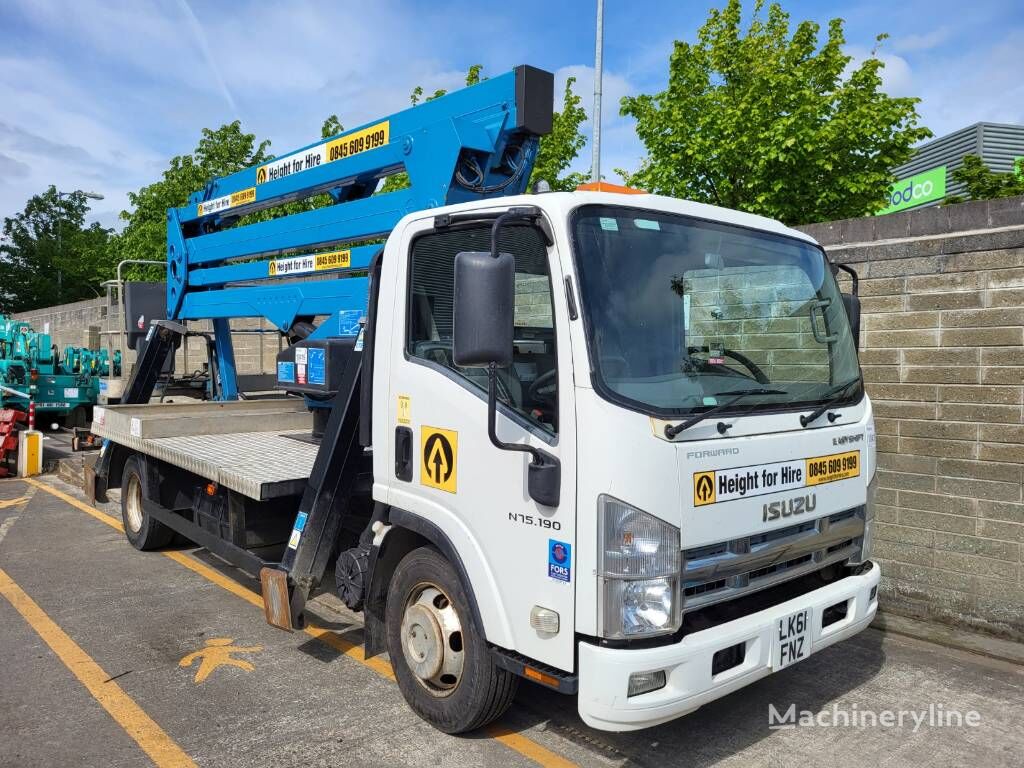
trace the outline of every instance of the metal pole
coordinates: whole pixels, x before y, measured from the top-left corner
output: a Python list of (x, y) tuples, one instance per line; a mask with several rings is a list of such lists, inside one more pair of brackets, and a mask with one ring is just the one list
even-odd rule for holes
[(603, 0), (597, 0), (595, 61), (594, 82), (593, 131), (593, 155), (591, 180), (595, 182), (601, 182), (600, 161), (601, 115), (602, 80), (603, 72)]

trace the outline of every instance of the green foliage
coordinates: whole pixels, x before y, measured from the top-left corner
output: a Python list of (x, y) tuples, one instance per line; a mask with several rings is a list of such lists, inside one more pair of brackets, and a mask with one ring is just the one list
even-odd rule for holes
[(344, 132), (344, 127), (336, 114), (332, 114), (324, 120), (321, 130), (321, 138), (326, 139)]
[(1024, 158), (1016, 160), (1013, 173), (997, 173), (990, 170), (980, 157), (973, 155), (965, 155), (961, 166), (952, 172), (953, 179), (966, 185), (965, 196), (949, 196), (943, 201), (947, 204), (962, 202), (966, 199), (983, 200), (1024, 195)]
[(201, 189), (210, 179), (233, 173), (255, 164), (272, 159), (268, 152), (270, 142), (266, 140), (257, 143), (255, 135), (243, 132), (238, 120), (214, 130), (203, 128), (198, 145), (193, 153), (174, 157), (161, 179), (127, 195), (133, 210), (121, 212), (121, 218), (127, 223), (123, 231), (112, 240), (112, 247), (117, 257), (114, 262), (124, 259), (166, 260), (166, 209), (186, 205), (190, 194)]
[(755, 2), (753, 17), (745, 32), (741, 27), (742, 0), (729, 0), (724, 9), (712, 9), (694, 44), (677, 41), (670, 58), (668, 87), (659, 93), (623, 98), (620, 112), (637, 120), (637, 133), (649, 152), (638, 171), (627, 176), (627, 183), (654, 192), (759, 213), (791, 223), (805, 223), (866, 215), (882, 208), (892, 176), (890, 169), (910, 159), (912, 145), (932, 134), (918, 125), (917, 98), (892, 98), (880, 90), (882, 61), (873, 55), (849, 71), (851, 57), (841, 51), (845, 41), (842, 18), (829, 21), (827, 39), (819, 46), (819, 24), (803, 20), (791, 32), (790, 17), (778, 3)]
[(84, 221), (89, 208), (83, 192), (60, 194), (53, 185), (46, 191), (29, 199), (23, 212), (4, 219), (2, 235), (0, 239), (0, 314), (7, 314), (45, 306), (66, 303), (102, 295), (101, 283), (112, 276), (113, 262), (108, 246), (110, 233), (96, 222), (86, 228)]
[[(122, 232), (113, 238), (111, 245), (116, 255), (114, 263), (122, 259), (164, 260), (166, 256), (166, 209), (186, 205), (190, 194), (203, 188), (208, 181), (273, 159), (269, 139), (257, 142), (255, 134), (243, 132), (240, 121), (235, 121), (216, 130), (203, 129), (195, 152), (173, 158), (162, 179), (144, 187), (136, 193), (128, 193), (133, 209), (121, 212), (121, 218), (128, 223)], [(240, 225), (269, 220), (278, 216), (310, 210), (330, 204), (331, 198), (325, 194), (247, 215), (239, 220)], [(136, 268), (125, 270), (130, 279), (163, 280), (162, 268)], [(321, 127), (321, 138), (327, 138), (343, 132), (344, 128), (337, 115), (333, 114), (325, 119)]]
[(573, 91), (573, 86), (576, 80), (573, 76), (566, 79), (561, 110), (554, 113), (551, 133), (541, 138), (536, 161), (529, 183), (529, 189), (539, 180), (547, 181), (553, 191), (572, 191), (579, 185), (590, 180), (590, 174), (581, 172), (565, 173), (586, 143), (586, 138), (579, 129), (586, 118), (586, 110), (581, 106), (582, 98)]

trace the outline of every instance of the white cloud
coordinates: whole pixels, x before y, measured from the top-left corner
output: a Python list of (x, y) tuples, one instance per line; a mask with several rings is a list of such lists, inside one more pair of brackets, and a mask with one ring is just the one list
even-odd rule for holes
[[(93, 217), (108, 226), (116, 222), (117, 213), (128, 206), (127, 193), (157, 179), (171, 156), (193, 151), (201, 130), (241, 118), (245, 130), (272, 141), (272, 151), (280, 154), (318, 139), (321, 121), (334, 112), (350, 127), (408, 106), (411, 89), (457, 88), (464, 83), (465, 66), (437, 56), (439, 39), (453, 52), (467, 46), (474, 30), (455, 27), (444, 13), (398, 11), (387, 1), (361, 5), (359, 13), (348, 13), (333, 3), (305, 0), (284, 4), (213, 5), (160, 2), (65, 3), (58, 0), (24, 0), (5, 10), (0, 32), (0, 143), (0, 218), (22, 209), (27, 198), (54, 183), (62, 190), (85, 189), (103, 193), (107, 199), (94, 205)], [(25, 33), (24, 39), (14, 38), (12, 21)], [(501, 61), (500, 45), (487, 51)]]
[(844, 51), (853, 58), (847, 66), (845, 74), (847, 76), (869, 58), (873, 57), (882, 61), (884, 66), (879, 73), (882, 81), (881, 89), (890, 95), (899, 97), (913, 95), (913, 76), (910, 64), (906, 59), (898, 55), (879, 50), (873, 53), (867, 48), (857, 45), (847, 45)]
[(923, 123), (939, 136), (980, 121), (1024, 124), (1024, 80), (1020, 75), (1024, 58), (1024, 28), (1010, 29), (988, 46), (976, 51), (959, 51), (953, 55), (931, 60), (928, 74), (915, 80), (916, 94), (922, 98), (919, 110), (924, 118)]
[[(985, 47), (936, 50), (943, 39), (941, 30), (899, 39), (899, 49), (906, 52), (905, 56), (879, 51), (876, 55), (886, 64), (881, 73), (884, 90), (891, 95), (919, 97), (918, 111), (922, 118), (921, 123), (930, 128), (937, 137), (978, 122), (1024, 123), (1024, 82), (1020, 77), (1024, 46), (1024, 28), (1011, 28), (1004, 31)], [(852, 67), (869, 55), (868, 49), (850, 45), (847, 50), (854, 58)]]
[(904, 52), (917, 52), (931, 50), (940, 46), (949, 40), (953, 31), (950, 26), (943, 26), (927, 32), (907, 34), (893, 38), (888, 43), (894, 50)]

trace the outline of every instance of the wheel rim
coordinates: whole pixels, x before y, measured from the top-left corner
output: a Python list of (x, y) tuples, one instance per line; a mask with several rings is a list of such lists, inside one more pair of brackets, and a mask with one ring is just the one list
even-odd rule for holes
[(133, 474), (129, 478), (125, 499), (127, 518), (126, 522), (131, 532), (136, 533), (141, 529), (143, 520), (141, 485), (138, 476)]
[(465, 659), (461, 623), (458, 615), (449, 597), (436, 584), (418, 584), (411, 592), (404, 611), (401, 630), (403, 654), (409, 667), (417, 681), (432, 695), (440, 698), (450, 695), (461, 682)]

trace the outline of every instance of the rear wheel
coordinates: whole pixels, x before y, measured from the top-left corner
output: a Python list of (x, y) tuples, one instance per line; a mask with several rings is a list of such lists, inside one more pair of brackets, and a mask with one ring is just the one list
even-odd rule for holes
[(122, 475), (121, 499), (122, 517), (126, 536), (131, 544), (138, 550), (146, 551), (160, 548), (169, 544), (174, 536), (174, 531), (151, 517), (143, 506), (143, 482), (142, 478), (143, 460), (136, 456), (130, 456), (126, 463)]
[(411, 551), (399, 564), (392, 577), (386, 612), (387, 645), (398, 683), (405, 699), (417, 714), (436, 728), (447, 733), (459, 733), (476, 729), (499, 717), (511, 703), (518, 685), (518, 676), (496, 666), (484, 639), (472, 619), (467, 598), (453, 568), (438, 551), (429, 546)]

